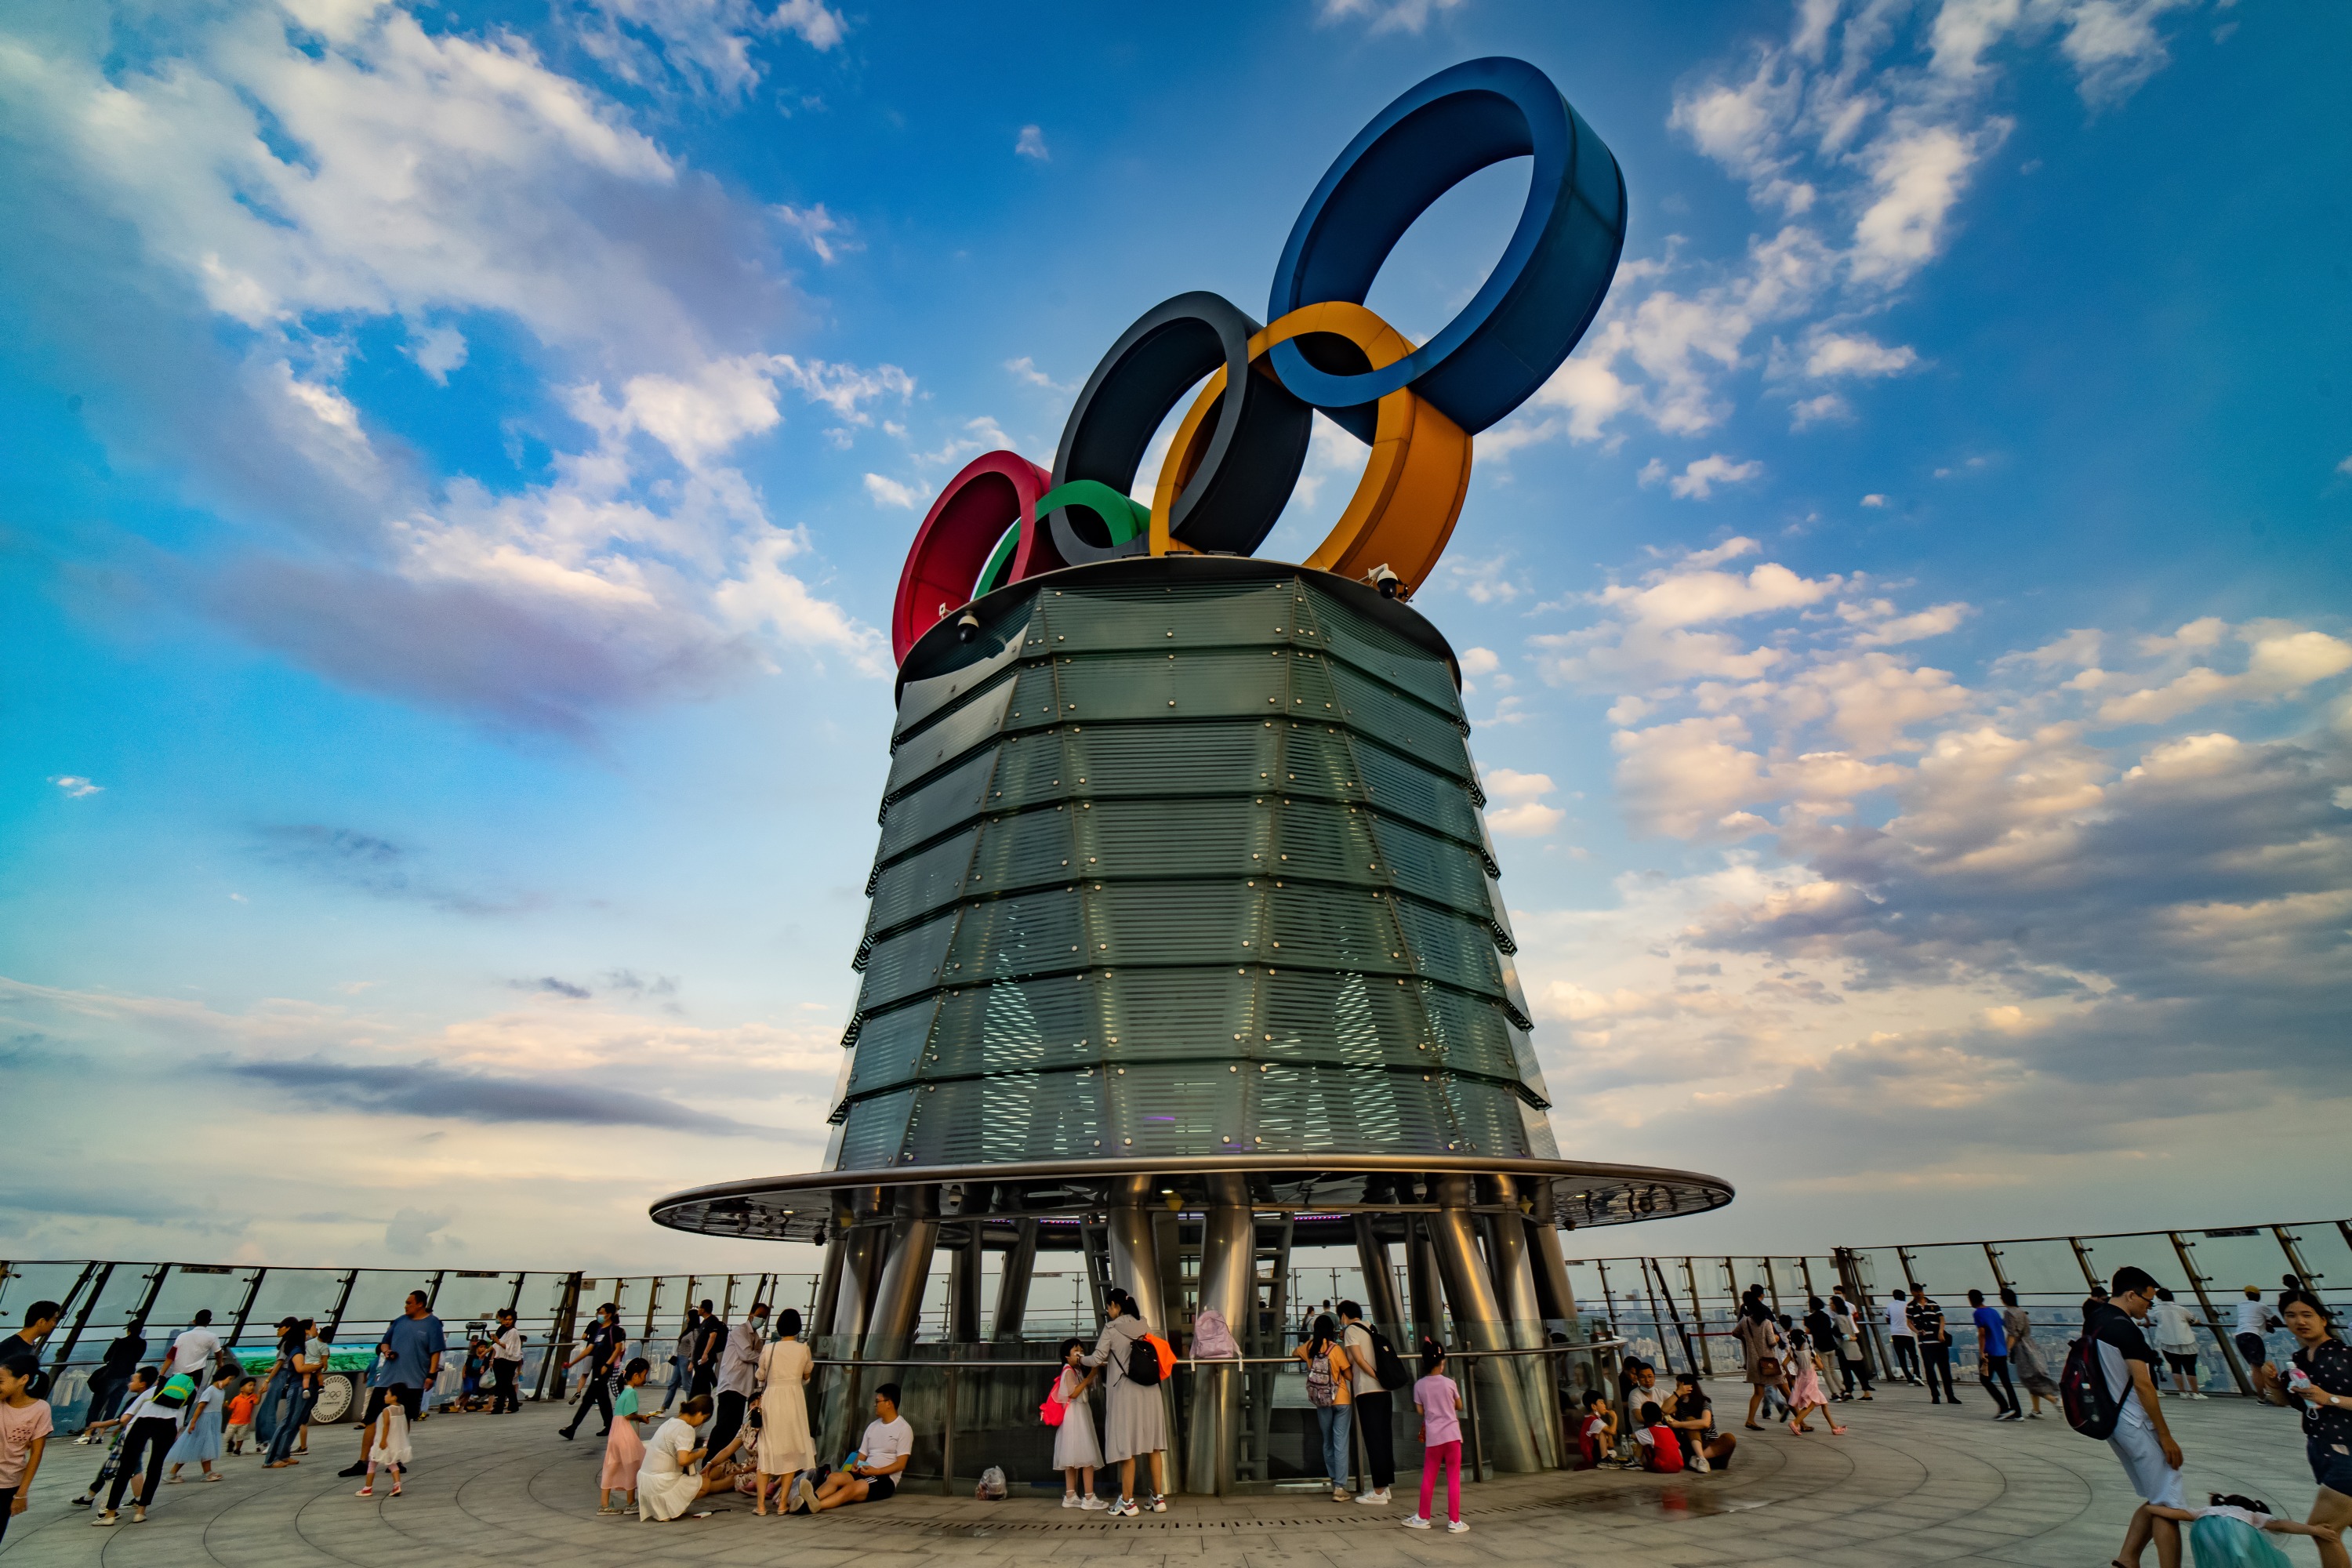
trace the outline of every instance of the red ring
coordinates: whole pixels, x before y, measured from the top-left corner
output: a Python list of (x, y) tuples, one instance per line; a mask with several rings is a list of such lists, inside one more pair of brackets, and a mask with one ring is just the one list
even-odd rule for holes
[(999, 450), (976, 458), (950, 479), (932, 504), (915, 538), (902, 572), (892, 618), (894, 658), (902, 662), (917, 640), (934, 625), (970, 601), (973, 585), (991, 552), (1009, 527), (1022, 528), (1008, 582), (1062, 565), (1049, 537), (1034, 524), (1036, 502), (1052, 486), (1049, 473), (1015, 453)]

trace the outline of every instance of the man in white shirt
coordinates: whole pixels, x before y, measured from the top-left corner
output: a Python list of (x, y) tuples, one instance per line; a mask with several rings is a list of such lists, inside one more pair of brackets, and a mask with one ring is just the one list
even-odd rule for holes
[(1885, 1330), (1892, 1342), (1892, 1350), (1896, 1364), (1891, 1373), (1915, 1386), (1919, 1385), (1921, 1368), (1916, 1333), (1909, 1321), (1906, 1292), (1900, 1289), (1890, 1290), (1885, 1312)]
[(1359, 1502), (1373, 1505), (1389, 1504), (1394, 1477), (1392, 1395), (1378, 1380), (1374, 1332), (1362, 1320), (1360, 1305), (1353, 1300), (1342, 1300), (1337, 1309), (1343, 1326), (1340, 1340), (1349, 1368), (1355, 1428), (1362, 1436), (1367, 1473), (1367, 1489), (1355, 1499)]
[(2245, 1364), (2250, 1376), (2260, 1367), (2270, 1364), (2265, 1336), (2281, 1322), (2264, 1300), (2259, 1286), (2244, 1286), (2243, 1298), (2237, 1305), (2233, 1342)]
[(195, 1312), (190, 1327), (184, 1330), (173, 1340), (164, 1377), (184, 1373), (204, 1380), (221, 1350), (221, 1339), (210, 1327), (212, 1313), (208, 1308)]
[(832, 1472), (819, 1489), (811, 1487), (804, 1471), (794, 1486), (794, 1512), (820, 1511), (868, 1500), (884, 1500), (894, 1495), (897, 1480), (910, 1458), (913, 1435), (910, 1425), (898, 1415), (899, 1385), (886, 1383), (877, 1392), (873, 1402), (877, 1418), (866, 1427), (853, 1465)]
[(524, 1352), (525, 1337), (519, 1329), (516, 1314), (511, 1309), (501, 1309), (498, 1314), (499, 1333), (494, 1337), (492, 1364), (494, 1389), (490, 1413), (516, 1413), (519, 1408), (518, 1381)]
[(769, 1309), (764, 1302), (754, 1302), (744, 1322), (732, 1327), (719, 1358), (717, 1384), (717, 1411), (709, 1442), (713, 1448), (722, 1447), (740, 1429), (756, 1384), (759, 1360), (765, 1342)]

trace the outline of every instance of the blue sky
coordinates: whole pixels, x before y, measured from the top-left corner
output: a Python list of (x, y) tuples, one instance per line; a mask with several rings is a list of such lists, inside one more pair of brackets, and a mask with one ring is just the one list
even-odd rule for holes
[[(901, 16), (807, 0), (585, 0), (454, 6), (290, 0), (281, 5), (21, 5), (0, 26), (0, 1040), (11, 1084), (0, 1225), (9, 1252), (646, 1266), (713, 1257), (643, 1219), (656, 1193), (817, 1162), (887, 759), (889, 598), (927, 498), (971, 455), (1003, 445), (1048, 461), (1074, 390), (1128, 321), (1170, 293), (1208, 287), (1258, 314), (1297, 207), (1359, 124), (1440, 65), (1504, 52), (1544, 68), (1619, 155), (1633, 202), (1624, 266), (1585, 346), (1518, 416), (1482, 436), (1464, 520), (1420, 606), (1460, 648), (1564, 1150), (1715, 1171), (1743, 1191), (1730, 1215), (1624, 1239), (1664, 1250), (2243, 1220), (2312, 1206), (2292, 1167), (2251, 1153), (2341, 1121), (2352, 865), (2351, 240), (2339, 76), (2352, 19), (2335, 11), (2130, 0), (1612, 6), (1396, 0)], [(1474, 292), (1510, 227), (1526, 175), (1507, 163), (1455, 191), (1406, 237), (1370, 303), (1419, 339)], [(1361, 448), (1326, 427), (1267, 555), (1302, 556), (1347, 496)]]

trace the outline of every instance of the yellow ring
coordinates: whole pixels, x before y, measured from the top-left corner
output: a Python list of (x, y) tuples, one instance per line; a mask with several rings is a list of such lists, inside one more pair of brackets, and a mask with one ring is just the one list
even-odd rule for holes
[[(1407, 387), (1381, 397), (1368, 466), (1340, 518), (1305, 565), (1356, 578), (1383, 564), (1397, 574), (1407, 597), (1427, 579), (1448, 540), (1463, 506), (1472, 463), (1472, 439), (1462, 427)], [(1411, 354), (1415, 345), (1367, 308), (1340, 300), (1309, 305), (1282, 317), (1249, 340), (1249, 363), (1257, 374), (1269, 374), (1263, 359), (1276, 342), (1325, 332), (1343, 338), (1363, 353), (1375, 371)], [(1198, 467), (1205, 428), (1225, 387), (1222, 366), (1206, 382), (1178, 428), (1156, 484), (1150, 522), (1150, 552), (1154, 555), (1190, 552), (1191, 547), (1171, 536), (1170, 521), (1175, 500)]]

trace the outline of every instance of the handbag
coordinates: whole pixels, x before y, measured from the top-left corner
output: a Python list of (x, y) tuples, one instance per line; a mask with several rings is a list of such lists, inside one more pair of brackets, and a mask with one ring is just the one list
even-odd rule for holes
[(1759, 1373), (1767, 1379), (1776, 1379), (1783, 1375), (1783, 1365), (1779, 1356), (1768, 1355), (1761, 1358), (1759, 1364)]

